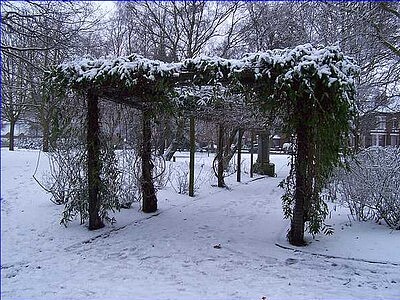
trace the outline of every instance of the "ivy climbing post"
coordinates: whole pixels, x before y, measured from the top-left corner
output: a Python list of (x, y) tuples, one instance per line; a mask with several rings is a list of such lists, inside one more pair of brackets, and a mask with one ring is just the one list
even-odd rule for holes
[(91, 89), (87, 93), (87, 145), (88, 182), (89, 210), (89, 230), (95, 230), (104, 227), (103, 220), (99, 217), (100, 204), (101, 206), (99, 194), (101, 182), (100, 173), (101, 168), (100, 153), (100, 146), (99, 133), (100, 129), (99, 122), (99, 117), (98, 96)]
[(195, 121), (194, 116), (190, 116), (190, 153), (189, 172), (189, 196), (193, 197), (194, 195), (194, 173), (195, 147)]
[(241, 129), (239, 129), (238, 136), (238, 144), (237, 149), (238, 153), (237, 160), (237, 182), (241, 182), (241, 160), (242, 142), (243, 130)]
[(250, 154), (250, 178), (253, 178), (254, 174), (253, 170), (254, 158), (254, 134), (255, 136), (253, 128), (251, 131), (251, 137)]
[(145, 108), (142, 115), (142, 145), (141, 149), (142, 173), (141, 179), (142, 199), (142, 211), (146, 213), (151, 213), (157, 211), (157, 199), (152, 176), (154, 166), (151, 159), (151, 112)]
[(219, 128), (218, 141), (217, 155), (216, 157), (218, 165), (217, 166), (218, 187), (224, 187), (226, 186), (224, 180), (223, 171), (224, 173), (223, 151), (224, 143), (223, 138), (224, 140), (224, 126), (221, 124), (219, 124)]
[(296, 107), (297, 121), (296, 131), (297, 143), (297, 154), (295, 162), (295, 175), (296, 182), (294, 194), (295, 201), (293, 211), (293, 216), (291, 220), (291, 227), (288, 236), (289, 242), (293, 245), (300, 246), (305, 245), (304, 236), (304, 227), (307, 220), (307, 208), (312, 196), (312, 186), (313, 175), (309, 172), (310, 164), (313, 164), (313, 158), (310, 152), (313, 144), (312, 128), (311, 124), (312, 124), (310, 108), (312, 109), (307, 97), (298, 98)]

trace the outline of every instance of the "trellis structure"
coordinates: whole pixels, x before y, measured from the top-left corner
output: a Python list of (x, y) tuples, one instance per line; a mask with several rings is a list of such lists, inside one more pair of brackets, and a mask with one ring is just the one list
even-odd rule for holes
[(291, 244), (300, 245), (304, 243), (305, 222), (310, 222), (310, 232), (319, 232), (324, 218), (325, 208), (319, 197), (323, 182), (334, 165), (340, 162), (340, 152), (343, 151), (355, 112), (354, 95), (354, 77), (358, 71), (357, 66), (336, 47), (322, 47), (316, 48), (309, 44), (289, 49), (277, 50), (245, 55), (241, 60), (204, 57), (188, 59), (178, 63), (166, 63), (149, 59), (136, 55), (114, 59), (80, 59), (60, 65), (49, 73), (49, 79), (55, 87), (83, 92), (86, 96), (88, 128), (87, 134), (89, 200), (89, 229), (93, 230), (102, 227), (103, 223), (98, 214), (100, 205), (99, 194), (100, 171), (99, 148), (98, 100), (101, 98), (135, 107), (143, 112), (143, 144), (141, 149), (142, 171), (143, 212), (152, 212), (157, 211), (157, 201), (152, 180), (151, 151), (151, 134), (150, 119), (159, 109), (178, 108), (195, 110), (199, 106), (213, 105), (213, 95), (198, 97), (180, 95), (177, 87), (190, 85), (205, 86), (223, 86), (232, 93), (241, 93), (257, 98), (256, 103), (262, 110), (281, 114), (284, 118), (285, 128), (297, 137), (295, 161), (286, 183), (286, 193), (283, 198), (285, 215), (291, 218), (291, 228), (288, 235)]

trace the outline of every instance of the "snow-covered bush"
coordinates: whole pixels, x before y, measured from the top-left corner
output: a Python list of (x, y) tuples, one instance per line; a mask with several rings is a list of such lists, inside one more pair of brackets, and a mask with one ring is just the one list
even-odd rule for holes
[(185, 165), (171, 166), (170, 167), (171, 172), (170, 181), (172, 188), (179, 194), (188, 194), (189, 188), (189, 168), (187, 162)]
[[(87, 156), (86, 148), (76, 139), (78, 143), (74, 145), (70, 138), (63, 138), (57, 143), (57, 147), (48, 153), (51, 168), (47, 184), (52, 187), (48, 190), (52, 193), (52, 200), (54, 203), (64, 205), (64, 209), (62, 213), (61, 224), (67, 225), (75, 218), (79, 217), (82, 225), (89, 218), (88, 203)], [(123, 191), (121, 171), (118, 168), (118, 161), (113, 149), (103, 141), (103, 146), (100, 154), (101, 162), (101, 184), (99, 194), (101, 200), (100, 213), (101, 218), (109, 222), (115, 221), (107, 215), (109, 211), (119, 210), (124, 199), (120, 196), (125, 194)]]
[[(142, 185), (142, 161), (139, 154), (141, 141), (136, 141), (137, 145), (130, 145), (131, 149), (124, 149), (122, 152), (122, 156), (120, 160), (122, 177), (122, 189), (119, 194), (124, 207), (129, 207), (134, 202), (141, 202), (143, 194), (141, 189)], [(154, 183), (155, 191), (164, 188), (168, 182), (170, 177), (170, 171), (165, 160), (162, 156), (152, 154), (151, 158), (152, 168), (152, 179)]]
[(153, 178), (154, 184), (156, 189), (161, 189), (165, 187), (169, 180), (170, 176), (170, 170), (171, 169), (167, 168), (167, 164), (165, 158), (161, 155), (153, 155), (152, 158), (154, 168), (153, 171)]
[(119, 191), (117, 191), (119, 196), (119, 201), (122, 208), (130, 208), (133, 202), (140, 201), (141, 196), (137, 174), (137, 167), (136, 163), (137, 159), (137, 154), (135, 150), (124, 146), (123, 150), (119, 152), (118, 160), (119, 162), (119, 167), (121, 171), (121, 186)]
[(330, 185), (330, 191), (335, 197), (348, 206), (352, 215), (358, 220), (363, 221), (371, 219), (379, 220), (383, 219), (392, 229), (400, 229), (400, 147), (370, 147), (357, 154), (354, 159), (350, 161), (348, 170), (342, 169), (337, 171)]
[[(177, 162), (173, 163), (169, 164), (169, 169), (168, 176), (170, 184), (176, 193), (181, 194), (189, 194), (189, 167), (188, 162), (181, 163)], [(200, 186), (210, 179), (211, 174), (207, 174), (204, 171), (205, 167), (202, 163), (195, 171), (194, 191), (199, 190)]]
[[(52, 195), (51, 201), (59, 205), (64, 205), (64, 209), (62, 214), (61, 223), (65, 225), (76, 217), (80, 217), (81, 225), (88, 217), (88, 196), (86, 192), (88, 186), (85, 174), (87, 173), (86, 164), (82, 163), (86, 152), (82, 147), (70, 147), (70, 143), (64, 139), (62, 141), (63, 145), (59, 145), (59, 147), (48, 153), (50, 164), (50, 171), (47, 175), (45, 185), (50, 186), (48, 190)], [(64, 147), (65, 142), (69, 147)]]
[(42, 138), (26, 137), (22, 137), (24, 138), (19, 138), (16, 140), (16, 144), (18, 148), (27, 149), (41, 149), (42, 147)]

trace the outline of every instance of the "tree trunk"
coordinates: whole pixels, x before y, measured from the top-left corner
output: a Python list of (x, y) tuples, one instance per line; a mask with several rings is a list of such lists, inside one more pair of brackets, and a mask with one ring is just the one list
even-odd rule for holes
[[(225, 144), (225, 148), (223, 156), (225, 170), (227, 170), (229, 166), (229, 163), (233, 157), (237, 150), (238, 146), (238, 141), (242, 139), (244, 132), (245, 131), (242, 131), (237, 128), (232, 130), (228, 139)], [(231, 147), (232, 143), (233, 144), (235, 143), (234, 147)], [(236, 141), (236, 137), (237, 135), (237, 139)]]
[(161, 120), (159, 126), (158, 124), (157, 135), (156, 147), (157, 149), (157, 155), (162, 156), (164, 155), (165, 149), (165, 142), (166, 128), (165, 119), (163, 116)]
[(45, 124), (41, 127), (43, 127), (43, 134), (42, 143), (43, 141), (42, 150), (44, 152), (49, 152), (49, 143), (50, 131), (49, 124)]
[(239, 133), (238, 134), (239, 138), (237, 144), (237, 150), (238, 154), (237, 159), (237, 182), (241, 182), (241, 160), (242, 142), (243, 130), (239, 129)]
[(10, 125), (9, 138), (9, 151), (14, 151), (14, 146), (15, 140), (14, 135), (15, 137), (15, 124), (16, 122), (14, 121), (10, 121)]
[(175, 138), (174, 138), (169, 146), (165, 152), (164, 156), (165, 160), (170, 161), (172, 158), (174, 154), (178, 149), (178, 147), (182, 145), (183, 135), (185, 124), (185, 119), (183, 118), (179, 118), (177, 126)]
[(104, 227), (104, 224), (99, 215), (100, 205), (99, 191), (101, 182), (100, 175), (101, 166), (100, 155), (100, 145), (99, 134), (100, 130), (99, 123), (99, 119), (98, 96), (89, 91), (87, 95), (88, 104), (87, 113), (87, 123), (88, 121), (87, 135), (88, 168), (88, 178), (89, 200), (89, 230), (95, 230)]
[(354, 145), (353, 145), (355, 153), (357, 153), (359, 152), (361, 148), (360, 137), (360, 121), (357, 119), (355, 123), (355, 127), (353, 132), (354, 136)]
[(216, 156), (218, 164), (217, 173), (218, 183), (218, 187), (225, 187), (224, 176), (223, 177), (224, 167), (223, 151), (224, 143), (223, 141), (224, 137), (224, 129), (223, 125), (220, 124), (219, 126), (218, 143), (217, 156)]
[(195, 150), (195, 121), (194, 116), (190, 117), (190, 153), (189, 172), (189, 196), (193, 197), (194, 195), (194, 170)]
[(151, 160), (151, 116), (149, 111), (143, 111), (142, 122), (142, 128), (143, 136), (141, 153), (142, 167), (141, 187), (142, 189), (142, 211), (146, 213), (151, 213), (157, 211), (157, 201), (156, 194), (154, 186), (152, 174), (153, 168), (153, 164)]

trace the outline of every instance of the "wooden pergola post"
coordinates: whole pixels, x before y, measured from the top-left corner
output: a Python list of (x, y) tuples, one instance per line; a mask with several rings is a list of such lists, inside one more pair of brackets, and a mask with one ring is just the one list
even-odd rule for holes
[(217, 153), (217, 161), (218, 165), (217, 169), (218, 187), (224, 187), (226, 186), (224, 180), (223, 171), (224, 173), (223, 153), (224, 141), (223, 143), (224, 135), (224, 126), (221, 124), (219, 124), (218, 144)]
[(253, 149), (254, 151), (254, 130), (251, 130), (251, 138), (250, 155), (250, 178), (253, 178), (254, 174), (253, 173), (254, 156)]
[(146, 213), (151, 213), (157, 211), (157, 199), (152, 176), (154, 166), (151, 160), (151, 114), (149, 110), (144, 110), (142, 117), (142, 135), (143, 133), (142, 142), (141, 152), (142, 168), (141, 185), (142, 191), (142, 211)]
[(241, 182), (241, 160), (242, 142), (242, 129), (239, 129), (238, 134), (238, 144), (237, 149), (238, 153), (237, 160), (237, 182)]
[(288, 233), (288, 239), (290, 244), (298, 246), (305, 245), (304, 235), (305, 223), (308, 219), (308, 210), (312, 195), (312, 187), (313, 177), (309, 175), (313, 164), (312, 148), (314, 147), (312, 138), (313, 132), (309, 121), (312, 116), (312, 112), (310, 110), (311, 105), (308, 97), (307, 96), (297, 100), (297, 109), (298, 119), (302, 120), (298, 125), (296, 129), (297, 149), (297, 155), (295, 163), (296, 180), (295, 193), (294, 197), (295, 201), (291, 223), (291, 227)]
[(194, 197), (194, 170), (195, 164), (194, 166), (195, 154), (195, 121), (194, 116), (190, 116), (190, 152), (189, 171), (189, 196)]
[(89, 90), (87, 94), (87, 141), (88, 175), (89, 209), (89, 230), (95, 230), (104, 227), (103, 220), (99, 217), (100, 204), (101, 206), (99, 195), (100, 185), (101, 181), (100, 176), (101, 165), (100, 156), (100, 143), (99, 134), (100, 130), (99, 121), (98, 95), (91, 90)]

